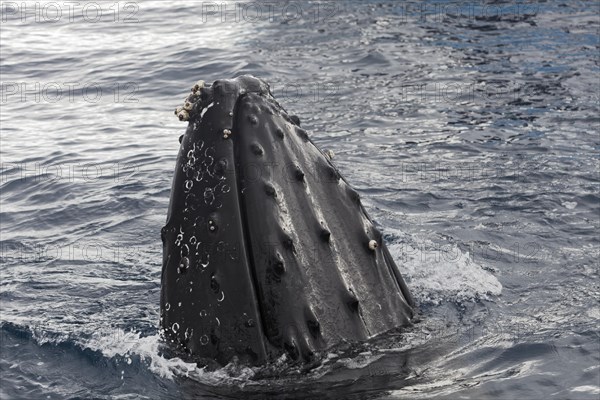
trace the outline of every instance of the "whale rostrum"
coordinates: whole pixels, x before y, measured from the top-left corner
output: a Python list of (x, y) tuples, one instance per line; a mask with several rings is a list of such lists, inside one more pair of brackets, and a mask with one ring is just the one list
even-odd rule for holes
[(161, 299), (161, 329), (166, 340), (193, 360), (213, 360), (222, 365), (234, 359), (252, 365), (267, 363), (286, 354), (290, 359), (305, 362), (313, 360), (316, 355), (340, 343), (361, 341), (394, 328), (410, 325), (413, 301), (407, 287), (378, 230), (362, 206), (358, 192), (349, 185), (332, 163), (333, 151), (322, 152), (312, 141), (297, 117), (288, 115), (273, 97), (266, 81), (250, 76), (241, 76), (230, 80), (217, 80), (211, 86), (202, 81), (195, 84), (184, 105), (175, 111), (179, 119), (188, 122), (188, 128), (182, 137), (174, 175), (166, 225), (162, 228), (163, 256)]

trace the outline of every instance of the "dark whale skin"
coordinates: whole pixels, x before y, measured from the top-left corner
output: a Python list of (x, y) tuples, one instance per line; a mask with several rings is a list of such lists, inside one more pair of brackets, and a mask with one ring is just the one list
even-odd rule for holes
[(187, 99), (193, 106), (189, 112), (189, 125), (182, 139), (174, 176), (167, 222), (161, 233), (163, 241), (163, 262), (161, 296), (161, 329), (168, 342), (195, 360), (213, 360), (222, 365), (236, 359), (243, 363), (257, 365), (275, 360), (285, 353), (291, 360), (310, 362), (315, 355), (343, 342), (357, 342), (392, 329), (409, 325), (412, 312), (413, 300), (381, 236), (361, 204), (358, 193), (342, 178), (328, 156), (316, 147), (295, 117), (290, 117), (272, 96), (265, 81), (249, 76), (241, 76), (231, 80), (220, 80), (198, 90)]

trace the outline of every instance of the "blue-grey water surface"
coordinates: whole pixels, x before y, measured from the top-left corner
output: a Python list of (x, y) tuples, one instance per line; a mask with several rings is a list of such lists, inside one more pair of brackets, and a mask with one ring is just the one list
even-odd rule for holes
[[(227, 3), (224, 15), (219, 2), (181, 1), (81, 2), (70, 11), (64, 2), (2, 2), (1, 49), (1, 171), (0, 398), (243, 399), (599, 399), (600, 391), (599, 299), (600, 7), (597, 1), (487, 2), (366, 1)], [(350, 353), (330, 352), (321, 366), (309, 372), (231, 366), (210, 372), (164, 354), (158, 333), (161, 254), (160, 228), (164, 225), (179, 138), (186, 126), (172, 115), (194, 82), (233, 77), (249, 73), (268, 80), (277, 99), (290, 112), (298, 115), (318, 146), (334, 151), (336, 165), (360, 193), (372, 217), (377, 221), (419, 305), (415, 325), (401, 334), (387, 335)]]

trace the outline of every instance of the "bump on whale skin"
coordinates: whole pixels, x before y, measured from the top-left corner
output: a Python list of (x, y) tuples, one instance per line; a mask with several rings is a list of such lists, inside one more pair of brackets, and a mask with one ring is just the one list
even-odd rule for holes
[(188, 99), (189, 126), (182, 139), (174, 176), (167, 222), (161, 233), (163, 241), (163, 263), (161, 297), (161, 327), (167, 342), (196, 360), (214, 360), (223, 365), (235, 358), (244, 363), (256, 365), (271, 361), (285, 353), (293, 360), (309, 362), (319, 353), (341, 342), (356, 342), (410, 323), (413, 300), (381, 236), (361, 204), (359, 195), (341, 176), (329, 157), (315, 146), (297, 118), (289, 116), (271, 95), (268, 84), (258, 78), (243, 76), (230, 80), (221, 80), (195, 89)]

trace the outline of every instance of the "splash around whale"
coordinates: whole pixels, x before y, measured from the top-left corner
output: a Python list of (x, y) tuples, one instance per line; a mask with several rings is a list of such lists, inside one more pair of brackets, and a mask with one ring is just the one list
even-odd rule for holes
[(273, 97), (266, 82), (250, 75), (228, 80), (219, 80), (210, 85), (198, 81), (185, 103), (176, 112), (180, 120), (190, 121), (182, 138), (174, 175), (166, 225), (162, 228), (163, 256), (161, 299), (161, 331), (172, 348), (199, 363), (216, 362), (222, 366), (234, 359), (249, 365), (265, 364), (286, 355), (297, 362), (311, 362), (326, 350), (340, 343), (359, 342), (381, 333), (410, 324), (413, 302), (408, 289), (378, 230), (362, 206), (358, 193), (343, 179), (331, 160), (333, 154), (318, 149), (295, 116), (289, 116)]

